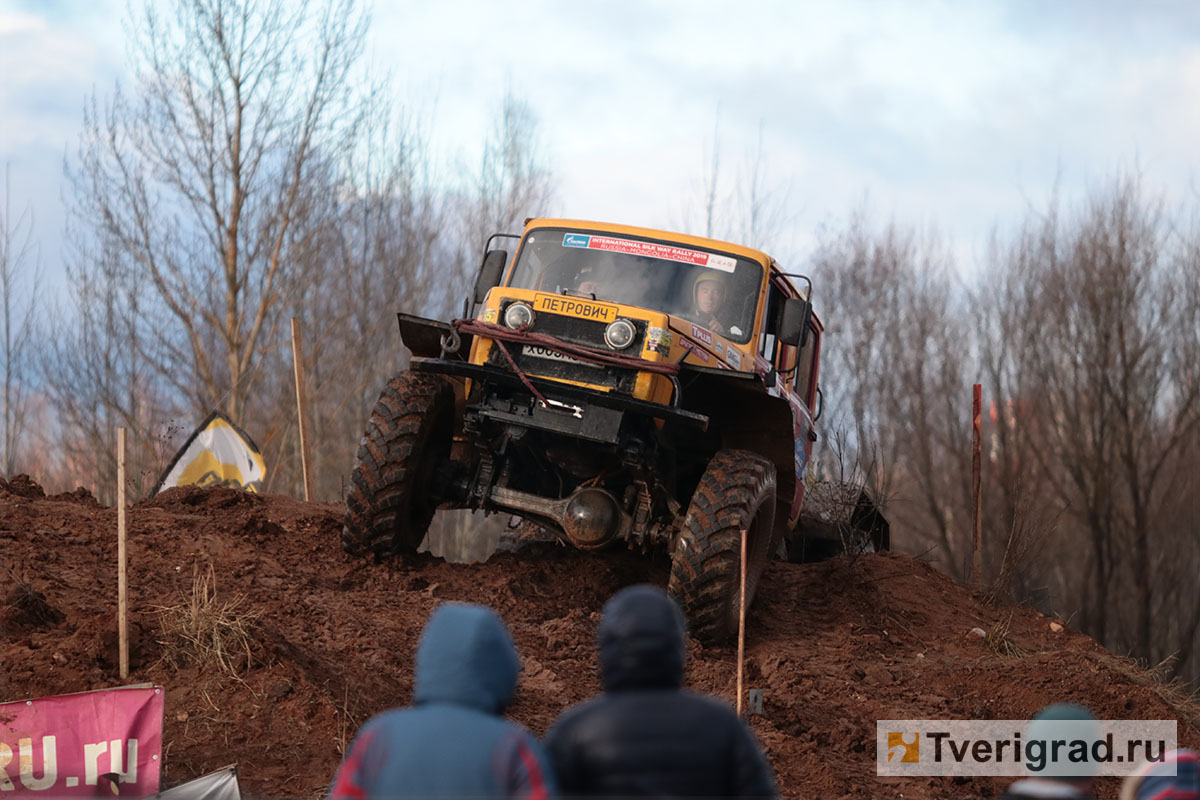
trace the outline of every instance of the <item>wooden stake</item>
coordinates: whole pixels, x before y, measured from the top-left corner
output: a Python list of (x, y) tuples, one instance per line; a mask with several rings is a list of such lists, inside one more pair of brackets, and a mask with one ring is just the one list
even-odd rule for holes
[(125, 512), (126, 503), (125, 472), (126, 428), (120, 426), (117, 430), (117, 512), (118, 534), (118, 621), (119, 667), (120, 679), (128, 679), (129, 660), (128, 655), (127, 590), (126, 517)]
[(981, 385), (976, 383), (973, 388), (973, 451), (972, 460), (973, 506), (974, 513), (973, 532), (972, 584), (979, 587), (982, 583), (982, 517), (981, 484), (982, 418)]
[(746, 599), (748, 530), (741, 530), (740, 559), (739, 625), (738, 630), (737, 685), (737, 696), (736, 709), (738, 717), (742, 716), (743, 701), (743, 689)]
[(313, 496), (312, 479), (309, 468), (309, 440), (307, 426), (307, 399), (306, 395), (301, 342), (300, 320), (296, 317), (291, 317), (291, 328), (293, 356), (299, 427), (303, 482), (304, 486), (304, 498), (306, 502), (311, 501)]

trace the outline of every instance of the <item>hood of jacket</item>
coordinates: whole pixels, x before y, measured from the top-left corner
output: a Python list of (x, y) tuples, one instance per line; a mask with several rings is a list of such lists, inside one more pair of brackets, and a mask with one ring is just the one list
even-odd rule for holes
[(637, 585), (621, 590), (606, 604), (597, 634), (602, 683), (606, 691), (616, 690), (678, 688), (682, 685), (685, 651), (684, 639), (685, 629), (682, 613), (676, 603), (657, 587), (649, 585)]
[(423, 631), (416, 655), (414, 704), (445, 703), (464, 706), (491, 713), (499, 713), (512, 699), (516, 686), (520, 663), (512, 638), (504, 624), (494, 611), (482, 606), (458, 603), (445, 603), (435, 609)]

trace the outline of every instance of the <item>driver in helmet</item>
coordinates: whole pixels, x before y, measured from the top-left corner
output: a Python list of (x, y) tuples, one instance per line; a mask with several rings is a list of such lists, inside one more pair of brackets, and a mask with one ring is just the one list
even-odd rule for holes
[(716, 333), (723, 334), (727, 332), (726, 326), (717, 318), (724, 304), (727, 291), (727, 274), (714, 270), (707, 270), (697, 275), (692, 284), (692, 312), (688, 315), (691, 320)]

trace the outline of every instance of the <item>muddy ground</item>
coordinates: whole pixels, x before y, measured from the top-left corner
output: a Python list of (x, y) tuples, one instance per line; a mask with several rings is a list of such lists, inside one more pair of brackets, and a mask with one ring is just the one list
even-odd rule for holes
[[(428, 555), (384, 565), (347, 557), (340, 549), (341, 507), (229, 490), (183, 488), (137, 504), (128, 511), (133, 682), (153, 681), (166, 687), (164, 787), (236, 762), (243, 792), (249, 796), (315, 798), (323, 792), (356, 728), (377, 711), (410, 701), (413, 651), (426, 616), (442, 600), (465, 600), (493, 605), (510, 625), (525, 662), (520, 689), (509, 715), (540, 735), (561, 710), (600, 691), (593, 640), (601, 606), (620, 587), (640, 581), (666, 584), (667, 560), (628, 552), (586, 554), (547, 544), (473, 565), (447, 563)], [(999, 779), (886, 779), (875, 777), (875, 720), (888, 718), (1027, 718), (1048, 703), (1071, 699), (1111, 719), (1181, 718), (1181, 744), (1200, 747), (1195, 713), (1139, 670), (1076, 631), (1052, 631), (1051, 620), (1031, 609), (991, 607), (921, 561), (898, 553), (800, 566), (774, 562), (764, 578), (748, 627), (747, 685), (766, 690), (763, 714), (750, 719), (786, 795), (800, 797), (995, 797), (1006, 783)], [(0, 701), (116, 686), (116, 510), (98, 505), (84, 490), (46, 498), (36, 484), (18, 478), (0, 488)], [(232, 672), (190, 662), (170, 634), (169, 610), (189, 603), (195, 578), (212, 568), (216, 600), (250, 633), (249, 648), (227, 654)], [(706, 648), (692, 642), (687, 678), (689, 687), (733, 699), (736, 648)], [(975, 627), (1008, 634), (993, 645), (969, 632)], [(1100, 795), (1115, 798), (1115, 780), (1107, 778)]]

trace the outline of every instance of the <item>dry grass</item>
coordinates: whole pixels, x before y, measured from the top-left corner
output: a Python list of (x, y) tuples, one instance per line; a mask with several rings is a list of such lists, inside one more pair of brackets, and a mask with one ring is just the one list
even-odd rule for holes
[(1121, 675), (1136, 685), (1150, 689), (1175, 712), (1180, 721), (1200, 731), (1200, 688), (1193, 687), (1179, 677), (1169, 678), (1173, 657), (1166, 659), (1155, 666), (1149, 668), (1131, 658), (1103, 652), (1086, 654), (1088, 658)]
[(1002, 657), (1013, 658), (1020, 658), (1027, 652), (1010, 638), (1012, 615), (1011, 611), (1008, 617), (995, 623), (986, 633), (984, 640), (986, 647), (994, 653)]
[(238, 594), (226, 600), (218, 597), (215, 573), (211, 563), (203, 570), (198, 564), (194, 566), (190, 595), (185, 595), (179, 605), (158, 608), (160, 619), (160, 640), (163, 663), (173, 668), (192, 665), (229, 674), (237, 677), (261, 662), (262, 647), (258, 637), (261, 611), (247, 607), (245, 595)]

